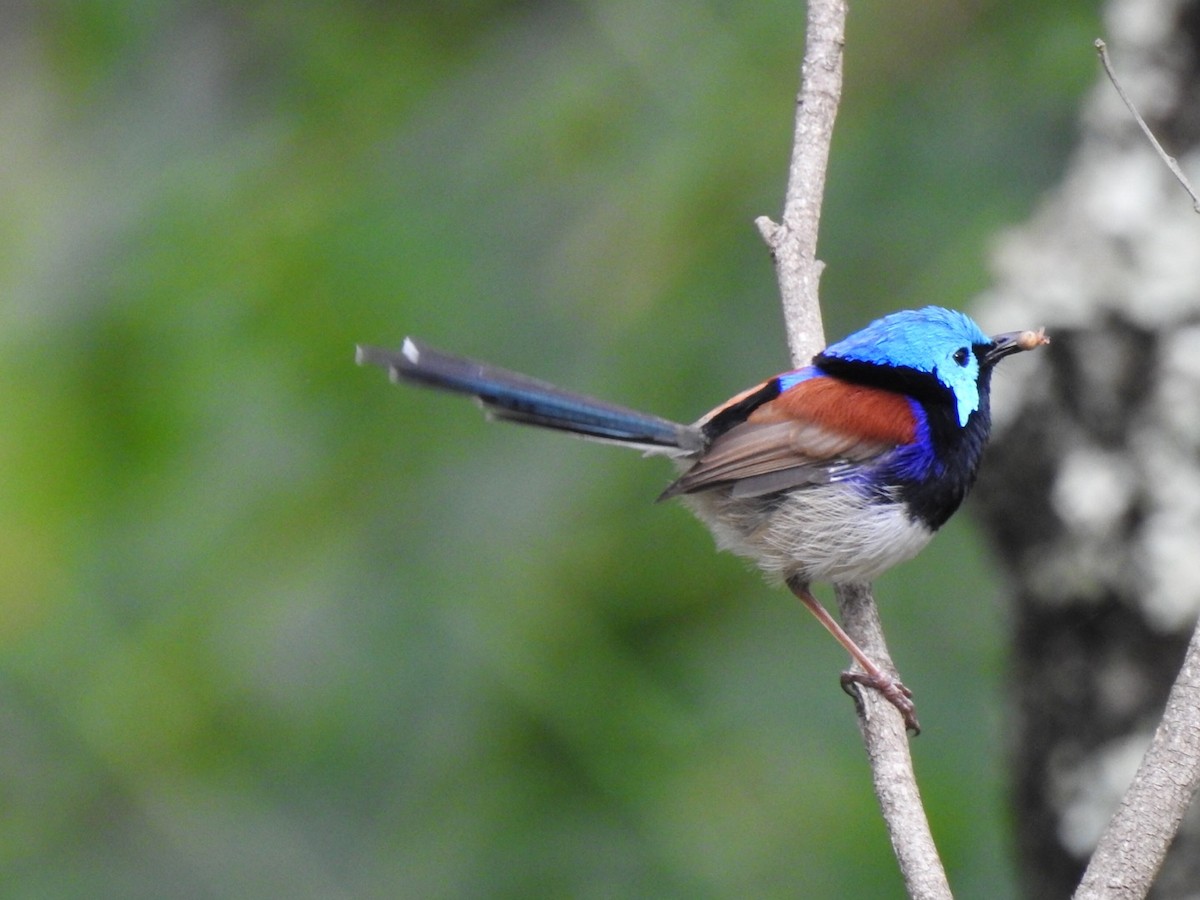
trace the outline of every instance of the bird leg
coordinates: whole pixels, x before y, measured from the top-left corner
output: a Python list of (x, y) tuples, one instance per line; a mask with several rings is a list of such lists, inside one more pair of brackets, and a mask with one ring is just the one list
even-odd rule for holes
[(865, 654), (810, 591), (807, 584), (793, 577), (787, 580), (788, 587), (828, 631), (847, 651), (864, 672), (843, 671), (841, 678), (842, 687), (850, 694), (850, 684), (864, 685), (877, 691), (898, 710), (904, 720), (906, 729), (916, 735), (920, 733), (911, 691), (894, 676), (882, 669)]

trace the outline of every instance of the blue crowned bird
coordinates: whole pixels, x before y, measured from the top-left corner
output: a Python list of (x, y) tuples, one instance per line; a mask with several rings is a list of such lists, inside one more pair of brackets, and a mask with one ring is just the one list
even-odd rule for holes
[(919, 731), (911, 691), (862, 652), (811, 592), (811, 583), (868, 583), (894, 565), (913, 557), (958, 508), (975, 480), (990, 429), (990, 382), (994, 367), (1002, 358), (1049, 342), (1040, 329), (987, 336), (971, 318), (957, 311), (934, 306), (889, 314), (820, 352), (809, 366), (779, 374), (729, 399), (689, 426), (605, 402), (498, 368), (441, 352), (408, 337), (398, 352), (361, 345), (357, 350), (358, 363), (382, 366), (393, 379), (475, 396), (492, 418), (553, 429), (675, 458), (682, 471), (658, 499), (678, 497), (710, 528), (719, 546), (753, 560), (770, 578), (783, 581), (853, 657), (863, 671), (844, 673), (843, 684), (860, 683), (876, 689), (901, 712), (910, 731)]

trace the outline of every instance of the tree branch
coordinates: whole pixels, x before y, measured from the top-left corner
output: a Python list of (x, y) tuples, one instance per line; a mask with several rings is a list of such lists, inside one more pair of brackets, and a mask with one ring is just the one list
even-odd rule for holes
[(1200, 702), (1200, 622), (1190, 641), (1181, 671), (1169, 695), (1166, 710), (1131, 785), (1102, 835), (1075, 896), (1075, 900), (1113, 900), (1146, 896), (1200, 784)]
[(805, 57), (803, 61), (793, 147), (781, 225), (762, 215), (755, 221), (775, 260), (791, 355), (796, 366), (806, 365), (824, 345), (819, 299), (819, 280), (823, 265), (816, 258), (819, 223), (830, 146), (842, 85), (842, 64), (846, 11), (844, 0), (819, 0), (808, 4)]
[(1107, 44), (1101, 39), (1096, 39), (1094, 44), (1105, 72), (1122, 101), (1159, 157), (1168, 168), (1192, 200), (1194, 210), (1200, 214), (1200, 198), (1173, 156), (1169, 155), (1153, 133), (1124, 89), (1112, 66), (1107, 50)]
[[(859, 724), (872, 772), (874, 789), (888, 828), (893, 848), (910, 897), (932, 900), (949, 900), (952, 894), (933, 839), (917, 786), (904, 723), (894, 706), (874, 690), (860, 688), (856, 700)], [(878, 665), (893, 671), (876, 605), (869, 585), (838, 585), (837, 598), (844, 626), (856, 642)]]
[[(806, 47), (797, 110), (793, 151), (781, 225), (764, 216), (755, 221), (774, 258), (781, 295), (791, 355), (796, 366), (806, 365), (824, 344), (819, 301), (819, 279), (823, 267), (816, 257), (820, 215), (833, 127), (841, 94), (846, 5), (842, 0), (809, 0), (807, 16)], [(859, 721), (873, 775), (874, 786), (909, 895), (922, 900), (943, 900), (952, 896), (921, 804), (903, 722), (896, 709), (870, 690), (862, 690), (857, 703)], [(869, 585), (842, 585), (836, 590), (844, 629), (878, 664), (893, 670)]]

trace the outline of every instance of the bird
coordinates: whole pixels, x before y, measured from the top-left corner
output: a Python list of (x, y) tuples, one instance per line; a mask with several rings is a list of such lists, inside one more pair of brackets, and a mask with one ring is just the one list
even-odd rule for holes
[(784, 583), (845, 649), (862, 670), (842, 673), (842, 686), (863, 685), (876, 690), (898, 710), (909, 732), (920, 733), (912, 691), (859, 648), (811, 592), (813, 583), (863, 584), (916, 555), (959, 507), (975, 480), (991, 428), (990, 392), (993, 369), (1005, 357), (1050, 343), (1043, 329), (987, 335), (967, 314), (938, 305), (887, 314), (816, 354), (808, 365), (778, 374), (730, 398), (688, 425), (567, 390), (537, 379), (441, 351), (408, 336), (397, 351), (366, 345), (356, 346), (356, 363), (384, 368), (392, 380), (473, 396), (492, 419), (556, 430), (675, 459), (679, 473), (657, 499), (679, 498), (711, 531), (719, 548), (753, 560), (771, 581)]

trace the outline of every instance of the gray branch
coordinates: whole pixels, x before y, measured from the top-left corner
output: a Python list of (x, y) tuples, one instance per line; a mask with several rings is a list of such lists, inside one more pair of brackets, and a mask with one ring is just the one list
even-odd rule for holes
[[(952, 893), (935, 845), (919, 792), (904, 724), (896, 709), (874, 690), (860, 689), (857, 702), (859, 723), (872, 772), (874, 789), (889, 832), (890, 838), (909, 896), (915, 900), (950, 900)], [(876, 604), (868, 585), (840, 585), (837, 590), (839, 608), (846, 630), (859, 646), (881, 667), (894, 671), (884, 638)]]
[[(791, 354), (796, 366), (807, 364), (824, 343), (819, 300), (819, 283), (822, 266), (816, 257), (820, 215), (833, 127), (841, 94), (846, 5), (842, 0), (809, 0), (806, 45), (797, 110), (793, 151), (781, 225), (764, 216), (755, 221), (772, 253), (779, 283)], [(952, 896), (920, 799), (903, 722), (894, 707), (871, 690), (863, 690), (857, 705), (860, 725), (873, 775), (874, 788), (910, 898), (943, 900)], [(869, 585), (840, 585), (837, 592), (843, 626), (852, 638), (880, 665), (894, 672)]]
[(1148, 892), (1200, 784), (1200, 660), (1200, 625), (1193, 633), (1182, 668), (1169, 696), (1165, 712), (1132, 783), (1100, 840), (1075, 896), (1075, 900), (1142, 899)]

